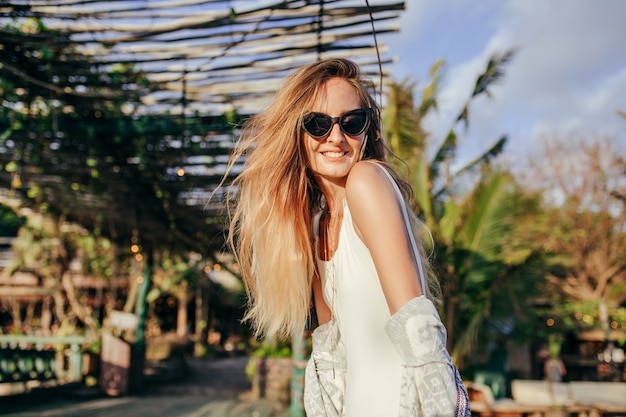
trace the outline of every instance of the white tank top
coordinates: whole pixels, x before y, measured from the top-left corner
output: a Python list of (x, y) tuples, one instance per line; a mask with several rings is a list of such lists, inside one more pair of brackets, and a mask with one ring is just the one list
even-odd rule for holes
[[(344, 215), (340, 230), (338, 246), (334, 256), (330, 261), (318, 260), (324, 298), (338, 324), (341, 340), (345, 347), (347, 362), (346, 392), (344, 413), (346, 417), (386, 417), (398, 415), (400, 403), (401, 381), (403, 370), (400, 356), (386, 334), (384, 327), (390, 318), (388, 306), (369, 250), (356, 233), (348, 205), (345, 199), (343, 203)], [(405, 225), (411, 227), (407, 208), (396, 182), (385, 168), (376, 164), (387, 176), (393, 186), (397, 198), (402, 207)], [(425, 275), (413, 233), (408, 233), (418, 269), (421, 286), (425, 288)], [(319, 224), (319, 216), (315, 217), (314, 224), (315, 235), (318, 236)]]
[(324, 298), (338, 324), (342, 340), (345, 346), (347, 355), (347, 369), (345, 407), (345, 415), (349, 417), (386, 417), (397, 415), (399, 410), (402, 369), (400, 357), (385, 332), (384, 327), (390, 317), (389, 311), (372, 258), (368, 249), (356, 233), (347, 203), (344, 200), (344, 214), (339, 236), (338, 246), (334, 256), (330, 261), (318, 260)]

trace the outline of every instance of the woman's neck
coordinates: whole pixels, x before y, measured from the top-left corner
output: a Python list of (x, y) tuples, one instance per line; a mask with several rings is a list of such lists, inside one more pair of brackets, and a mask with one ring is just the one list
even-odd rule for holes
[(343, 202), (345, 198), (345, 187), (332, 186), (330, 187), (326, 186), (322, 188), (322, 192), (324, 196), (326, 204), (326, 208), (331, 215), (340, 211), (343, 205)]

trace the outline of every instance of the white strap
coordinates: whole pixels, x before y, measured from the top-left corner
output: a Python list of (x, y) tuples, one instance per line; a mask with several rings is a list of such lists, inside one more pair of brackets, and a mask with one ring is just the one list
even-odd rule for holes
[(409, 237), (417, 263), (422, 291), (425, 295), (426, 290), (423, 267), (413, 232), (413, 230), (409, 218), (407, 209), (406, 204), (398, 186), (395, 180), (383, 165), (377, 163), (371, 162), (375, 165), (381, 168), (382, 171), (386, 174), (393, 186), (400, 204)]

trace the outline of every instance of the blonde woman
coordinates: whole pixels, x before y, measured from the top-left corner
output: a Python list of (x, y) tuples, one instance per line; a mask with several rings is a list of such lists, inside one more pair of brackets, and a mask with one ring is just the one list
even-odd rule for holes
[(244, 170), (235, 180), (237, 192), (230, 231), (230, 242), (239, 262), (249, 298), (247, 317), (257, 334), (269, 337), (299, 337), (309, 318), (320, 323), (313, 333), (313, 351), (306, 371), (305, 408), (309, 417), (326, 416), (469, 415), (464, 388), (445, 348), (445, 330), (431, 301), (429, 287), (436, 287), (414, 225), (423, 227), (408, 210), (411, 191), (386, 162), (387, 148), (381, 135), (380, 110), (372, 95), (373, 85), (363, 78), (357, 65), (346, 59), (333, 59), (301, 67), (288, 78), (267, 110), (253, 117), (244, 127), (235, 159), (246, 157)]

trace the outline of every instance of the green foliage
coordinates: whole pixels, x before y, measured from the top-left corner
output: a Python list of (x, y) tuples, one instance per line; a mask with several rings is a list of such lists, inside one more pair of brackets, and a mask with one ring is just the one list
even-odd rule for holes
[(512, 49), (501, 54), (496, 54), (491, 57), (488, 62), (485, 71), (477, 78), (472, 96), (473, 97), (483, 94), (490, 96), (489, 88), (496, 83), (502, 80), (505, 74), (503, 67), (510, 62), (514, 55), (514, 51)]
[(548, 354), (550, 358), (557, 358), (559, 357), (564, 338), (562, 334), (551, 334), (548, 338)]
[(526, 301), (538, 295), (541, 287), (537, 283), (543, 279), (544, 260), (537, 247), (521, 233), (534, 213), (538, 203), (537, 197), (527, 197), (515, 188), (515, 183), (510, 175), (496, 172), (484, 176), (472, 192), (468, 194), (459, 207), (460, 214), (457, 226), (452, 234), (452, 243), (445, 247), (440, 259), (443, 264), (440, 273), (444, 282), (444, 298), (448, 303), (451, 297), (459, 301), (454, 323), (455, 329), (464, 329), (457, 333), (458, 339), (453, 349), (455, 356), (467, 356), (490, 340), (495, 341), (507, 337), (523, 337), (528, 323), (535, 321)]
[[(479, 74), (472, 92), (460, 110), (448, 132), (437, 145), (420, 124), (429, 112), (436, 110), (438, 89), (443, 75), (444, 61), (438, 61), (432, 67), (429, 81), (418, 104), (413, 103), (414, 84), (407, 81), (392, 87), (384, 113), (387, 118), (385, 124), (393, 151), (405, 160), (411, 171), (410, 177), (420, 215), (433, 235), (437, 252), (437, 272), (441, 282), (443, 303), (441, 314), (448, 330), (449, 347), (458, 362), (482, 352), (490, 345), (502, 343), (504, 339), (529, 337), (527, 330), (536, 318), (526, 302), (540, 290), (538, 283), (541, 279), (546, 261), (537, 244), (524, 232), (540, 207), (538, 195), (526, 195), (518, 186), (510, 174), (492, 169), (492, 162), (504, 149), (507, 140), (506, 136), (498, 137), (487, 150), (453, 171), (461, 129), (466, 129), (470, 121), (472, 101), (481, 94), (489, 95), (491, 86), (502, 79), (505, 67), (514, 55), (509, 51), (490, 58), (483, 73)], [(426, 152), (428, 147), (434, 147), (434, 152)]]
[(102, 340), (100, 336), (99, 338), (95, 340), (90, 342), (87, 347), (86, 351), (92, 353), (97, 354), (97, 355), (101, 354), (102, 348)]
[(251, 381), (253, 380), (257, 371), (257, 358), (292, 358), (292, 346), (290, 340), (264, 340), (260, 343), (253, 344), (253, 350), (250, 355), (250, 359), (247, 364), (245, 371), (247, 378)]
[(153, 278), (154, 284), (147, 296), (147, 302), (152, 303), (163, 294), (170, 292), (175, 294), (188, 291), (189, 288), (195, 288), (198, 284), (202, 271), (199, 267), (201, 263), (201, 259), (195, 259), (177, 254), (165, 252), (159, 254), (153, 274)]
[(17, 236), (19, 229), (26, 223), (26, 219), (22, 217), (17, 215), (13, 210), (3, 205), (0, 205), (0, 236), (7, 237)]
[[(14, 256), (11, 263), (3, 272), (10, 274), (19, 271), (26, 271), (35, 275), (41, 285), (48, 288), (54, 301), (54, 319), (62, 324), (59, 331), (72, 333), (78, 329), (85, 330), (89, 342), (99, 340), (99, 325), (98, 318), (94, 317), (86, 293), (75, 288), (69, 274), (78, 272), (87, 277), (104, 280), (115, 278), (124, 267), (124, 260), (108, 239), (89, 233), (84, 229), (72, 224), (64, 223), (60, 220), (32, 213), (27, 217), (27, 221), (19, 230), (17, 237), (12, 244)], [(112, 269), (116, 266), (120, 267), (117, 271)]]
[(76, 222), (98, 235), (105, 236), (121, 245), (127, 245), (132, 234), (137, 230), (144, 240), (167, 250), (182, 252), (192, 249), (199, 252), (221, 248), (221, 236), (225, 222), (224, 218), (211, 218), (217, 210), (205, 211), (206, 195), (216, 187), (233, 144), (220, 136), (231, 133), (242, 118), (235, 109), (222, 116), (185, 116), (170, 114), (168, 108), (161, 114), (147, 115), (140, 111), (149, 93), (163, 90), (162, 86), (151, 81), (139, 67), (126, 63), (100, 61), (102, 55), (84, 54), (83, 44), (74, 42), (67, 34), (48, 29), (42, 19), (18, 18), (8, 21), (3, 30), (0, 52), (0, 141), (4, 150), (0, 155), (0, 185), (10, 191), (11, 197), (23, 199), (23, 205), (37, 211)]
[[(537, 309), (543, 320), (550, 319), (554, 321), (550, 329), (543, 329), (543, 337), (546, 338), (548, 333), (566, 334), (567, 333), (578, 333), (593, 330), (604, 330), (600, 315), (599, 301), (595, 300), (581, 300), (565, 301), (554, 298), (555, 302), (543, 308)], [(624, 330), (623, 324), (626, 323), (626, 307), (620, 306), (607, 308), (608, 325), (610, 330)]]
[(292, 349), (291, 340), (286, 339), (284, 340), (264, 340), (259, 344), (257, 343), (250, 355), (252, 357), (263, 358), (274, 357), (281, 358), (292, 357)]
[(416, 85), (407, 78), (402, 83), (398, 84), (394, 83), (390, 84), (388, 95), (388, 103), (383, 112), (383, 125), (385, 130), (384, 134), (395, 153), (402, 159), (411, 159), (416, 148), (415, 143), (424, 143), (424, 133), (414, 127), (421, 125), (421, 115), (412, 108), (413, 99), (413, 91)]

